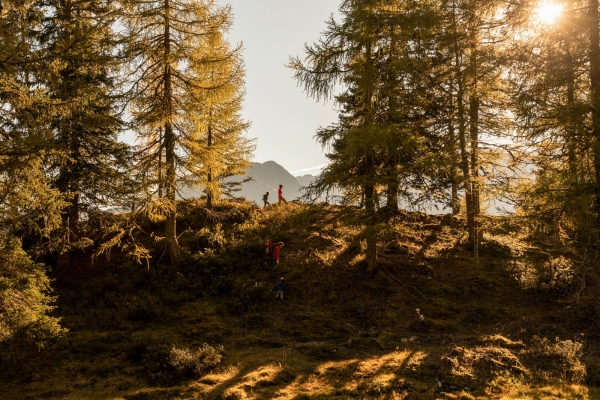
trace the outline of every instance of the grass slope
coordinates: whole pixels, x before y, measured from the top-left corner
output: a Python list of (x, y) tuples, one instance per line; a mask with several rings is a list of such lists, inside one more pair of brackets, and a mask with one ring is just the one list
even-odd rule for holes
[[(74, 269), (53, 272), (55, 292), (58, 296), (56, 314), (69, 331), (52, 352), (43, 351), (21, 360), (4, 351), (0, 397), (8, 399), (347, 399), (589, 399), (600, 398), (600, 354), (595, 350), (600, 342), (587, 303), (587, 291), (580, 292), (579, 303), (573, 303), (574, 275), (579, 254), (565, 246), (543, 241), (524, 226), (504, 217), (485, 220), (486, 236), (478, 266), (465, 246), (466, 234), (459, 219), (406, 212), (387, 217), (378, 237), (381, 269), (374, 275), (365, 271), (363, 229), (357, 210), (295, 204), (263, 210), (248, 204), (227, 203), (208, 211), (197, 201), (187, 201), (177, 225), (184, 231), (179, 242), (191, 251), (177, 271), (159, 263), (163, 250), (154, 237), (138, 238), (154, 251), (154, 263), (150, 268), (130, 263), (120, 253), (92, 264), (84, 254)], [(219, 366), (197, 373), (176, 373), (168, 360), (173, 347), (189, 355), (206, 344), (224, 348)], [(275, 274), (265, 263), (263, 244), (267, 237), (285, 242), (280, 270)], [(288, 283), (284, 301), (275, 300), (275, 283), (283, 275)], [(145, 221), (146, 232), (160, 232), (162, 225)]]

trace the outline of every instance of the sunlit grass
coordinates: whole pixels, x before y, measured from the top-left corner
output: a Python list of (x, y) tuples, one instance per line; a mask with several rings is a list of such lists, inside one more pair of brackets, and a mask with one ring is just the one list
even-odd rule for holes
[(271, 365), (267, 365), (259, 368), (258, 369), (247, 374), (242, 378), (243, 385), (252, 387), (263, 382), (268, 382), (273, 381), (277, 374), (282, 370), (282, 366)]
[(551, 2), (543, 2), (537, 7), (536, 14), (538, 21), (548, 24), (554, 24), (560, 16), (563, 10), (563, 5)]
[(575, 400), (590, 400), (597, 399), (598, 393), (597, 389), (578, 385), (551, 386), (543, 387), (532, 387), (529, 385), (517, 382), (508, 383), (504, 382), (505, 386), (502, 387), (503, 393), (499, 394), (487, 393), (490, 398), (495, 398), (501, 400), (527, 400), (531, 399), (544, 400), (560, 400), (564, 399)]
[(332, 371), (341, 370), (348, 368), (352, 364), (356, 364), (360, 361), (357, 359), (348, 360), (333, 362), (326, 362), (319, 366), (316, 370), (318, 375), (324, 375)]

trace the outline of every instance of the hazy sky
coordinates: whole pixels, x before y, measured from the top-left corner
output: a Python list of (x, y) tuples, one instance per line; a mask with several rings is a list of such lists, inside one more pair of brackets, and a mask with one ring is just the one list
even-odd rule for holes
[(331, 102), (319, 103), (305, 94), (292, 78), (293, 71), (284, 67), (290, 55), (304, 57), (303, 48), (305, 42), (311, 44), (318, 39), (330, 14), (336, 12), (341, 0), (223, 0), (222, 4), (228, 3), (232, 6), (235, 19), (229, 38), (232, 44), (243, 42), (247, 74), (246, 79), (246, 98), (243, 116), (253, 122), (247, 136), (258, 139), (254, 161), (261, 162), (273, 160), (295, 174), (318, 173), (318, 169), (307, 170), (325, 163), (326, 159), (320, 145), (312, 138), (319, 125), (327, 126), (338, 119)]

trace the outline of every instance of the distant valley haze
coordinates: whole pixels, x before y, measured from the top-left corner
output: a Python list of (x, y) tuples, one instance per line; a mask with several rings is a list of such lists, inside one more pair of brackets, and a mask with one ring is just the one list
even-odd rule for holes
[[(242, 184), (241, 190), (233, 194), (237, 197), (244, 197), (247, 201), (252, 201), (261, 206), (263, 205), (262, 196), (269, 190), (269, 203), (277, 203), (277, 191), (279, 184), (283, 185), (283, 194), (285, 199), (289, 201), (295, 200), (304, 195), (301, 187), (306, 187), (312, 183), (317, 178), (320, 168), (299, 170), (301, 171), (316, 170), (317, 174), (299, 174), (296, 170), (294, 175), (276, 162), (271, 160), (263, 163), (254, 162), (245, 174), (241, 176), (235, 176), (228, 179), (231, 181), (242, 181), (251, 176), (252, 180)], [(499, 201), (492, 201), (488, 206), (487, 213), (494, 215), (499, 215), (505, 212), (509, 212), (514, 210), (512, 207)], [(433, 214), (448, 213), (452, 211), (441, 204), (428, 204), (422, 206), (420, 210)], [(180, 192), (182, 198), (201, 197), (203, 196), (202, 190), (188, 188)], [(412, 209), (406, 201), (401, 199), (399, 204), (402, 209)], [(325, 200), (324, 194), (319, 198), (320, 202)], [(498, 206), (503, 210), (497, 210)]]

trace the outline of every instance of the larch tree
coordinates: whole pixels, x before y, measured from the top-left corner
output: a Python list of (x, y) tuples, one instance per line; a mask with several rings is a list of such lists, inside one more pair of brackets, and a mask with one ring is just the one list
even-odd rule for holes
[(185, 132), (186, 146), (189, 155), (185, 168), (189, 174), (188, 185), (202, 187), (206, 195), (207, 207), (211, 208), (224, 191), (229, 194), (227, 190), (236, 182), (225, 181), (230, 177), (244, 174), (248, 167), (255, 147), (254, 141), (245, 137), (244, 133), (249, 127), (249, 123), (242, 119), (241, 114), (245, 92), (244, 87), (244, 66), (240, 47), (232, 48), (222, 34), (228, 29), (224, 25), (221, 31), (211, 37), (212, 43), (193, 46), (194, 53), (190, 60), (189, 66), (197, 85), (191, 93), (187, 107), (192, 117), (194, 129), (189, 133)]
[(511, 188), (516, 197), (517, 210), (521, 213), (547, 223), (552, 229), (556, 228), (575, 236), (588, 236), (591, 224), (590, 212), (593, 208), (595, 180), (593, 146), (590, 100), (590, 73), (587, 26), (584, 22), (586, 9), (573, 1), (554, 25), (539, 24), (531, 7), (523, 11), (525, 15), (517, 27), (526, 40), (517, 38), (512, 46), (515, 56), (511, 68), (511, 85), (517, 133), (515, 142), (522, 146), (520, 162), (532, 171), (536, 179), (524, 179), (525, 183)]
[(586, 269), (591, 263), (595, 294), (595, 310), (600, 310), (600, 296), (599, 265), (597, 260), (586, 262), (588, 251), (597, 251), (600, 225), (600, 19), (597, 0), (572, 0), (562, 3), (563, 10), (550, 25), (534, 20), (535, 9), (538, 5), (532, 2), (525, 2), (520, 9), (523, 15), (521, 29), (523, 41), (514, 43), (520, 57), (515, 59), (512, 75), (514, 112), (518, 123), (518, 143), (524, 147), (525, 160), (529, 163), (532, 177), (514, 191), (517, 199), (517, 211), (548, 227), (561, 242), (570, 244), (584, 255), (579, 270), (580, 294), (586, 286)]
[[(319, 129), (316, 135), (317, 140), (331, 151), (327, 155), (330, 161), (318, 179), (308, 190), (311, 196), (335, 186), (343, 188), (346, 203), (360, 204), (365, 210), (366, 229), (365, 236), (367, 244), (366, 257), (370, 270), (377, 268), (376, 209), (383, 194), (388, 208), (397, 210), (399, 193), (410, 198), (410, 185), (419, 180), (419, 153), (426, 148), (423, 138), (427, 107), (419, 104), (426, 97), (420, 89), (422, 82), (418, 77), (425, 69), (416, 55), (426, 53), (417, 47), (422, 43), (404, 25), (413, 27), (430, 19), (430, 8), (408, 2), (401, 7), (395, 2), (377, 0), (353, 1), (348, 0), (341, 3), (342, 22), (338, 23), (331, 18), (322, 40), (311, 47), (306, 47), (306, 61), (291, 59), (289, 67), (295, 70), (295, 77), (309, 95), (317, 99), (333, 97), (340, 108), (339, 121), (329, 127)], [(342, 86), (341, 94), (333, 95), (336, 85)], [(407, 13), (409, 3), (417, 10)]]
[(366, 257), (370, 270), (377, 268), (377, 251), (376, 234), (373, 229), (377, 198), (377, 163), (383, 147), (377, 140), (378, 127), (375, 120), (376, 92), (379, 72), (376, 66), (377, 50), (377, 33), (379, 22), (375, 11), (378, 1), (359, 1), (347, 0), (342, 2), (339, 9), (342, 14), (342, 22), (338, 23), (330, 19), (323, 39), (312, 47), (306, 47), (307, 59), (306, 64), (297, 58), (290, 60), (289, 67), (295, 70), (295, 79), (304, 86), (305, 91), (318, 100), (332, 97), (336, 85), (343, 84), (348, 88), (335, 99), (342, 107), (339, 123), (318, 131), (316, 137), (324, 145), (331, 145), (334, 151), (328, 155), (330, 163), (322, 172), (320, 178), (313, 187), (321, 190), (336, 184), (345, 189), (348, 199), (360, 198), (360, 204), (364, 208), (367, 227), (365, 233), (367, 246)]
[[(199, 116), (203, 114), (202, 101), (208, 96), (203, 90), (218, 89), (205, 85), (211, 78), (198, 73), (205, 73), (208, 67), (200, 67), (201, 62), (211, 63), (210, 58), (202, 60), (204, 55), (210, 54), (209, 48), (220, 41), (224, 32), (231, 26), (232, 15), (230, 6), (222, 7), (212, 0), (174, 0), (148, 1), (133, 0), (123, 3), (126, 14), (125, 23), (129, 34), (128, 53), (131, 58), (131, 105), (132, 125), (140, 141), (137, 169), (148, 190), (148, 209), (165, 217), (165, 239), (171, 265), (176, 265), (179, 251), (176, 232), (177, 207), (176, 203), (177, 191), (183, 185), (191, 182), (189, 172), (198, 172), (198, 166), (191, 166), (192, 162), (201, 160), (197, 138)], [(214, 124), (211, 129), (223, 129)], [(220, 57), (214, 53), (211, 57)]]
[(441, 2), (441, 7), (445, 12), (442, 23), (443, 29), (440, 33), (440, 45), (445, 59), (442, 83), (446, 97), (445, 106), (447, 110), (447, 134), (450, 140), (448, 150), (455, 154), (451, 156), (448, 170), (452, 185), (452, 204), (455, 211), (458, 207), (458, 190), (463, 189), (469, 236), (469, 240), (476, 248), (482, 237), (482, 231), (477, 226), (481, 208), (481, 196), (491, 188), (490, 184), (499, 179), (497, 175), (501, 173), (503, 152), (496, 139), (511, 129), (506, 110), (508, 106), (504, 83), (502, 77), (505, 70), (504, 43), (507, 35), (506, 22), (502, 17), (506, 6), (500, 2), (472, 0), (452, 0)]

